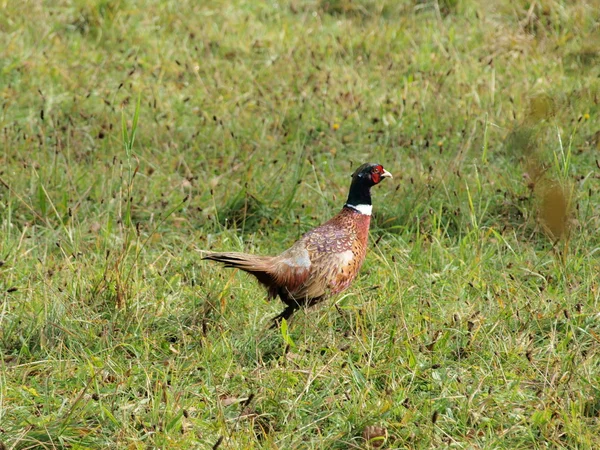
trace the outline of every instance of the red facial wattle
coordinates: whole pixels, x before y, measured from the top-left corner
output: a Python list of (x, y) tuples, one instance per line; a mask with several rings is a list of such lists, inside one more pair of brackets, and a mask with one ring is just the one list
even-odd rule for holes
[(382, 176), (383, 175), (385, 171), (382, 165), (377, 165), (373, 167), (371, 174), (371, 178), (374, 184), (378, 184), (381, 180)]

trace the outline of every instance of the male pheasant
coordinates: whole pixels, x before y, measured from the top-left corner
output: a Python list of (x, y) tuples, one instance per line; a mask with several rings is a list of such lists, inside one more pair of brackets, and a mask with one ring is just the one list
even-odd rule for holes
[(255, 276), (259, 282), (266, 287), (269, 300), (278, 296), (286, 306), (282, 313), (274, 318), (273, 327), (277, 326), (282, 318), (288, 319), (300, 306), (311, 306), (333, 295), (344, 291), (356, 277), (365, 258), (372, 207), (370, 189), (385, 179), (393, 176), (379, 164), (367, 163), (362, 165), (353, 173), (348, 198), (341, 211), (329, 221), (306, 233), (288, 249), (277, 256), (260, 256), (235, 252), (209, 253), (203, 259), (224, 263), (225, 267), (241, 269)]

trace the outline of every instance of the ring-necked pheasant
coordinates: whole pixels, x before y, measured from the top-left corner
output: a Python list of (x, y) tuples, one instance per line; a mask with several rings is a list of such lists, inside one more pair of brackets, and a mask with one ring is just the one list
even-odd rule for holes
[(209, 253), (203, 259), (224, 263), (225, 267), (241, 269), (255, 276), (261, 284), (267, 288), (269, 300), (278, 296), (287, 305), (282, 313), (275, 317), (273, 326), (277, 326), (282, 318), (288, 319), (300, 306), (311, 306), (334, 294), (344, 291), (356, 277), (365, 258), (372, 207), (370, 189), (384, 179), (393, 176), (379, 164), (367, 163), (362, 165), (353, 173), (348, 198), (341, 211), (329, 221), (306, 233), (288, 249), (277, 256), (260, 256), (235, 252)]

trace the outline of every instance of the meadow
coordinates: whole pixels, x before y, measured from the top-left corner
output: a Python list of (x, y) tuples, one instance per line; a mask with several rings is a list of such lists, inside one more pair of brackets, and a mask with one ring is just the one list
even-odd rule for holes
[[(600, 3), (596, 0), (431, 0), (215, 0), (167, 2), (155, 0), (0, 1), (0, 449), (189, 449), (357, 449), (361, 448), (600, 449), (600, 190)], [(282, 311), (248, 275), (200, 260), (206, 249), (278, 254), (305, 232), (336, 214), (345, 200), (352, 170), (367, 160), (380, 163), (395, 176), (373, 190), (374, 213), (366, 262), (350, 290), (318, 307), (299, 312), (281, 329), (269, 330), (270, 318)]]

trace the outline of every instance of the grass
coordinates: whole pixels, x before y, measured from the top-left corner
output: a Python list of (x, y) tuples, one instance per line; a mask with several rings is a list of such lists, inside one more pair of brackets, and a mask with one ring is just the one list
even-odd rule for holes
[[(143, 2), (131, 0), (28, 2), (26, 15), (17, 1), (0, 3), (0, 261), (0, 448), (507, 448), (598, 448), (600, 444), (599, 205), (599, 71), (598, 5), (597, 1), (499, 2), (390, 0)], [(375, 214), (368, 257), (358, 279), (348, 291), (319, 308), (298, 313), (283, 330), (268, 330), (269, 318), (281, 311), (248, 276), (199, 261), (202, 249), (241, 250), (275, 255), (307, 230), (332, 216), (344, 201), (352, 168), (365, 161), (380, 161), (396, 178), (374, 190)]]

